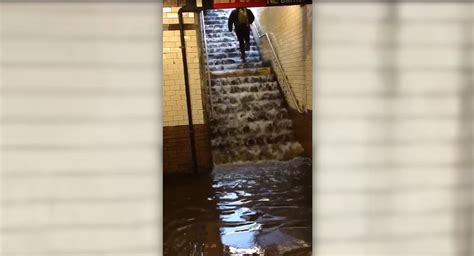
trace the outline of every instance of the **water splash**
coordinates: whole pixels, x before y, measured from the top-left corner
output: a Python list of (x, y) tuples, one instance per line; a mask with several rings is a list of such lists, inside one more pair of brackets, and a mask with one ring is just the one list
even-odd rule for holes
[(211, 80), (211, 88), (214, 114), (211, 123), (211, 144), (213, 151), (213, 159), (216, 164), (251, 162), (259, 162), (269, 160), (289, 160), (303, 153), (303, 148), (295, 139), (292, 122), (289, 117), (285, 102), (274, 75), (250, 75), (245, 73), (258, 74), (258, 69), (264, 67), (255, 40), (251, 34), (251, 50), (246, 52), (246, 62), (242, 63), (237, 39), (234, 33), (228, 32), (227, 19), (231, 10), (208, 10), (205, 15), (205, 28), (208, 47), (208, 63), (210, 71), (216, 74), (225, 74), (229, 77), (216, 78)]

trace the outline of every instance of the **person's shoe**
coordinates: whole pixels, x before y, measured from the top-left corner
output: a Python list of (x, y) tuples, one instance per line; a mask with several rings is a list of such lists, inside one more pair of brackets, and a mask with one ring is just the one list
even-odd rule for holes
[(245, 57), (245, 52), (241, 53), (241, 59), (244, 64), (246, 62)]

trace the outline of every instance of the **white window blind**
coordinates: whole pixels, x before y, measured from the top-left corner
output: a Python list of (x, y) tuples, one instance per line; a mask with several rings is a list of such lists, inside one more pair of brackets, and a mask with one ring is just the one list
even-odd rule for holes
[(1, 158), (1, 255), (42, 255), (46, 256), (63, 255), (157, 255), (159, 240), (158, 187), (160, 149), (158, 138), (161, 134), (161, 90), (160, 85), (161, 57), (161, 5), (157, 3), (93, 2), (43, 2), (1, 3)]
[(356, 255), (446, 255), (473, 256), (473, 113), (474, 7), (470, 1), (427, 3), (403, 1), (343, 2), (324, 1), (314, 5), (315, 64), (314, 69), (315, 170), (315, 255), (325, 256)]

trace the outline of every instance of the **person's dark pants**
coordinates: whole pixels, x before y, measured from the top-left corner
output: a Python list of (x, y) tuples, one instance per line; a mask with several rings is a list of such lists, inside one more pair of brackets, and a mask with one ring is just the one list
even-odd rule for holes
[(241, 29), (235, 30), (239, 43), (239, 46), (242, 58), (245, 59), (245, 52), (246, 48), (248, 50), (250, 46), (250, 28), (245, 28)]

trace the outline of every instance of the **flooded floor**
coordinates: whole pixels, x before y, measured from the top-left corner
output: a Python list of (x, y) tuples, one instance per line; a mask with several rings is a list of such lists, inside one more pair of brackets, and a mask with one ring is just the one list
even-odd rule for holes
[(286, 162), (274, 162), (216, 167), (212, 174), (172, 176), (164, 176), (164, 255), (305, 255), (311, 255), (312, 243), (312, 192), (311, 161), (303, 158), (296, 158)]

